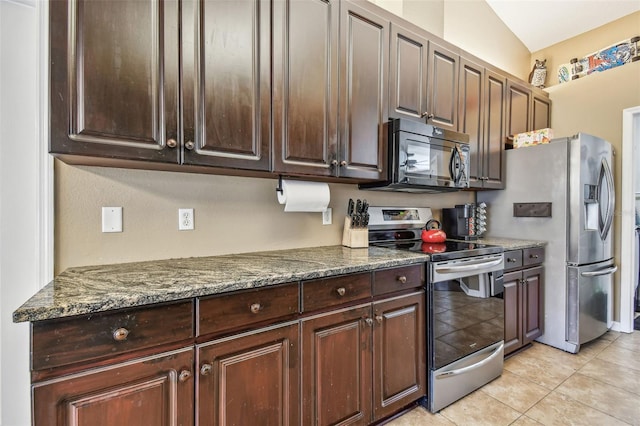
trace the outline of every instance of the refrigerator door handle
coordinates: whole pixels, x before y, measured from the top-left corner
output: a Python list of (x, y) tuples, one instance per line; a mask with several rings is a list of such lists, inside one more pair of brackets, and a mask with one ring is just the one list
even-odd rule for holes
[(583, 272), (582, 271), (581, 276), (586, 277), (592, 277), (597, 276), (608, 275), (612, 274), (616, 272), (618, 268), (617, 266), (614, 266), (609, 268), (596, 271), (587, 272)]
[[(601, 239), (605, 240), (607, 237), (611, 227), (614, 213), (615, 199), (614, 183), (612, 173), (607, 161), (604, 158), (601, 163), (601, 167), (598, 182), (598, 189), (602, 188), (602, 181), (605, 180), (607, 187), (608, 203), (605, 218), (600, 217), (599, 222)], [(602, 199), (600, 194), (598, 194), (598, 202), (600, 203)], [(600, 212), (602, 208), (600, 205)]]

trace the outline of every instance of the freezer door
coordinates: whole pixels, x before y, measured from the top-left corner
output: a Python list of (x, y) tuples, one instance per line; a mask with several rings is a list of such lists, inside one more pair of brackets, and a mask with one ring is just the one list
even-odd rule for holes
[(604, 140), (587, 134), (579, 134), (570, 140), (569, 152), (568, 207), (568, 245), (567, 262), (573, 265), (581, 265), (602, 261), (613, 257), (612, 228), (615, 203), (613, 171), (613, 150), (611, 144)]
[(567, 268), (568, 281), (567, 294), (567, 321), (566, 338), (567, 342), (576, 345), (576, 353), (580, 345), (603, 335), (612, 326), (613, 306), (613, 275), (617, 269), (612, 260), (592, 265)]

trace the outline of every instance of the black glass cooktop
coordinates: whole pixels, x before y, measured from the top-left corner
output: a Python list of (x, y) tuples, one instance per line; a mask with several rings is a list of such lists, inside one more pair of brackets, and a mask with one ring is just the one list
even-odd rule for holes
[(411, 240), (409, 241), (397, 241), (375, 242), (371, 245), (389, 248), (423, 253), (429, 255), (432, 261), (449, 260), (472, 256), (477, 256), (504, 252), (502, 246), (495, 246), (469, 241), (447, 240), (442, 243), (429, 243), (418, 240)]

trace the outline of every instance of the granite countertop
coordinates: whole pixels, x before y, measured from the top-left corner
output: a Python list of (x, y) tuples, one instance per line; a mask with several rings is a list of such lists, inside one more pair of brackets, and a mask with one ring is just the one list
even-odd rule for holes
[(70, 268), (63, 272), (26, 302), (13, 313), (13, 322), (38, 321), (177, 300), (317, 278), (425, 262), (429, 256), (422, 254), (376, 247), (353, 249), (341, 246), (329, 246), (194, 258), (189, 258)]
[(498, 237), (493, 237), (487, 236), (475, 240), (479, 243), (490, 245), (495, 245), (502, 246), (505, 251), (529, 248), (544, 247), (547, 245), (547, 241), (528, 240), (514, 239), (510, 238)]

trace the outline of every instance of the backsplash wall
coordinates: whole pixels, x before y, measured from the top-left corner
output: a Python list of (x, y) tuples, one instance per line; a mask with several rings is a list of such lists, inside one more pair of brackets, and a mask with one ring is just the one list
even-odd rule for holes
[[(371, 205), (414, 206), (426, 206), (434, 209), (434, 216), (439, 217), (441, 208), (474, 201), (474, 192), (460, 192), (437, 194), (408, 194), (358, 190), (357, 185), (347, 184), (330, 184), (331, 198), (329, 207), (333, 208), (333, 225), (322, 225), (322, 213), (284, 213), (284, 206), (278, 203), (275, 190), (277, 179), (267, 179), (80, 166), (71, 166), (56, 160), (55, 169), (55, 275), (69, 267), (149, 260), (213, 255), (341, 244), (343, 223), (349, 198), (366, 198)], [(123, 206), (123, 233), (101, 233), (101, 210), (102, 206)], [(178, 231), (178, 208), (194, 208), (195, 229), (191, 231)]]

